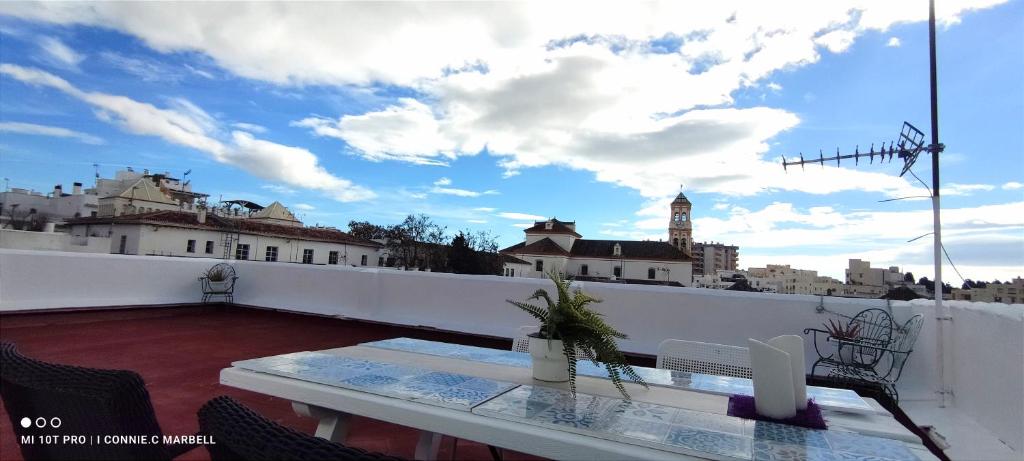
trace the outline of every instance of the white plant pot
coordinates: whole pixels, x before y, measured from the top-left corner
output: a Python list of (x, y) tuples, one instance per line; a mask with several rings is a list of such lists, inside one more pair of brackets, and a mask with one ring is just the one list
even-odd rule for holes
[(226, 280), (222, 281), (210, 281), (209, 283), (210, 287), (213, 292), (224, 292), (227, 290), (229, 281)]
[(568, 358), (564, 352), (562, 340), (551, 340), (530, 336), (528, 347), (532, 360), (533, 377), (538, 380), (552, 382), (567, 382), (569, 378)]

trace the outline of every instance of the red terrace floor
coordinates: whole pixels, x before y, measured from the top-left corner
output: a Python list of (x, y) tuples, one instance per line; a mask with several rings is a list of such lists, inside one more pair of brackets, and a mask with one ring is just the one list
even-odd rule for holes
[[(315, 350), (354, 345), (362, 342), (403, 336), (497, 348), (510, 348), (511, 342), (506, 340), (247, 308), (185, 307), (44, 313), (8, 314), (0, 316), (0, 339), (15, 342), (22, 353), (41, 360), (87, 367), (135, 370), (144, 378), (163, 432), (169, 435), (194, 434), (198, 429), (196, 412), (203, 403), (218, 395), (230, 395), (276, 422), (310, 434), (314, 432), (315, 420), (294, 415), (288, 401), (219, 385), (219, 372), (233, 361), (305, 350)], [(347, 443), (365, 449), (407, 458), (412, 458), (418, 434), (415, 430), (365, 418), (356, 418)], [(0, 460), (22, 460), (7, 412), (0, 405)], [(459, 440), (455, 459), (491, 459), (485, 445)], [(199, 448), (178, 459), (196, 460), (209, 459), (205, 449)], [(450, 459), (450, 444), (446, 437), (439, 459)], [(506, 459), (536, 459), (526, 455), (506, 452)]]

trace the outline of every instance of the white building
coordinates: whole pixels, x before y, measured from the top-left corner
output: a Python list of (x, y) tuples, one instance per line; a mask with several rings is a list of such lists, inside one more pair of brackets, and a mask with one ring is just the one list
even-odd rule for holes
[[(524, 231), (526, 237), (523, 242), (501, 250), (502, 254), (513, 256), (522, 262), (504, 262), (505, 273), (513, 272), (515, 276), (532, 277), (544, 277), (547, 272), (554, 270), (578, 280), (611, 281), (622, 281), (628, 283), (651, 283), (689, 286), (692, 282), (691, 258), (681, 249), (666, 242), (642, 241), (592, 240), (584, 239), (575, 231), (575, 222), (567, 222), (552, 219), (538, 222)], [(673, 218), (672, 223), (678, 223), (677, 218)]]
[(778, 293), (789, 294), (801, 294), (827, 296), (837, 296), (841, 294), (843, 289), (843, 283), (836, 279), (825, 276), (819, 276), (817, 271), (796, 269), (792, 268), (788, 265), (769, 265), (763, 268), (748, 268), (747, 273), (753, 278), (769, 279), (766, 283), (776, 283)]
[(28, 189), (16, 188), (0, 193), (0, 227), (25, 227), (27, 223), (59, 222), (69, 218), (95, 216), (98, 210), (98, 197), (94, 194), (90, 194), (83, 192), (81, 183), (75, 182), (71, 194), (64, 193), (62, 185), (56, 185), (52, 193), (46, 194)]
[(751, 276), (747, 271), (737, 270), (718, 270), (714, 274), (704, 275), (694, 275), (694, 282), (693, 286), (698, 288), (727, 289), (743, 279), (750, 287), (760, 292), (771, 293), (778, 293), (782, 283), (781, 279), (775, 279)]
[(336, 264), (358, 266), (378, 266), (380, 244), (358, 238), (333, 228), (305, 227), (296, 220), (291, 224), (280, 223), (295, 217), (276, 201), (264, 210), (271, 210), (258, 217), (228, 217), (209, 214), (201, 209), (196, 213), (176, 211), (156, 211), (130, 215), (74, 219), (69, 222), (72, 237), (110, 237), (109, 253), (216, 258), (313, 264)]

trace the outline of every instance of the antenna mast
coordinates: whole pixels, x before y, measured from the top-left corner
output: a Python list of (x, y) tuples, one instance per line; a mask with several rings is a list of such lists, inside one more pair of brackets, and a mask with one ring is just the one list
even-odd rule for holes
[(867, 155), (860, 153), (858, 146), (853, 154), (841, 155), (837, 149), (836, 155), (825, 158), (820, 150), (818, 159), (805, 160), (801, 152), (799, 161), (787, 161), (783, 156), (783, 167), (788, 172), (788, 166), (818, 163), (824, 168), (825, 162), (835, 161), (838, 168), (841, 160), (853, 158), (857, 166), (861, 157), (867, 157), (872, 164), (876, 154), (881, 162), (891, 162), (893, 154), (904, 161), (901, 177), (911, 170), (920, 152), (926, 151), (932, 154), (932, 182), (931, 193), (933, 216), (935, 317), (937, 322), (936, 348), (939, 383), (940, 407), (945, 407), (948, 398), (952, 391), (946, 371), (946, 363), (944, 322), (952, 320), (943, 307), (942, 255), (940, 207), (940, 195), (939, 154), (946, 148), (939, 140), (936, 40), (936, 32), (934, 0), (929, 1), (929, 33), (931, 140), (930, 144), (924, 145), (924, 134), (908, 122), (904, 122), (898, 141), (895, 146), (890, 142), (887, 148), (883, 142), (880, 151), (875, 151), (873, 143)]

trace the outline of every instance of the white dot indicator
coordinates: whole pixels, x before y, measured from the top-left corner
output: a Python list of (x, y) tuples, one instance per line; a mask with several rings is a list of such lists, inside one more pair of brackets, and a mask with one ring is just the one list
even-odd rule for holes
[(32, 425), (32, 421), (31, 419), (27, 417), (23, 417), (20, 421), (21, 426), (24, 428), (28, 428)]

